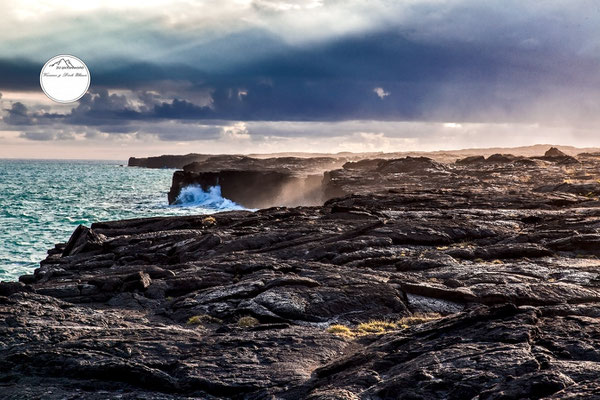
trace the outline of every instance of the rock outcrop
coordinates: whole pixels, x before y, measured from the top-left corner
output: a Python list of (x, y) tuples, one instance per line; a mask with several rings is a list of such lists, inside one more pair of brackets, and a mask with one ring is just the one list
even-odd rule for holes
[(130, 157), (128, 161), (128, 166), (132, 167), (155, 168), (173, 168), (180, 169), (191, 163), (205, 160), (210, 157), (210, 155), (196, 154), (190, 154), (186, 155), (165, 155), (152, 157), (142, 158)]
[(376, 171), (382, 173), (418, 173), (425, 174), (434, 173), (440, 171), (445, 171), (444, 165), (426, 157), (411, 157), (409, 156), (405, 158), (386, 160), (378, 164)]
[(463, 158), (456, 161), (456, 164), (463, 165), (467, 165), (479, 163), (482, 163), (486, 161), (486, 158), (483, 156), (469, 156), (464, 158)]
[(456, 161), (456, 164), (461, 165), (468, 165), (481, 163), (500, 164), (512, 163), (515, 164), (532, 164), (536, 163), (531, 159), (526, 157), (521, 156), (517, 156), (510, 154), (503, 154), (497, 153), (493, 154), (486, 158), (482, 156), (470, 156)]
[(389, 163), (355, 163), (327, 173), (328, 185), (344, 194), (317, 207), (275, 208), (204, 215), (104, 222), (78, 228), (68, 243), (55, 246), (33, 275), (22, 276), (21, 282), (0, 283), (0, 394), (7, 399), (119, 398), (126, 399), (234, 398), (241, 399), (557, 399), (594, 398), (599, 393), (600, 351), (600, 203), (596, 187), (578, 187), (600, 178), (597, 160), (589, 159), (568, 166), (540, 160), (526, 166), (513, 163), (433, 164), (426, 160)]
[(539, 159), (556, 163), (563, 164), (575, 164), (579, 161), (574, 157), (568, 155), (561, 151), (555, 147), (551, 147), (548, 151), (546, 151), (543, 157), (539, 157)]
[(275, 206), (319, 205), (325, 201), (322, 182), (324, 171), (338, 168), (347, 161), (343, 158), (329, 158), (325, 157), (309, 158), (298, 158), (290, 157), (280, 158), (258, 159), (242, 156), (220, 156), (209, 158), (202, 162), (195, 162), (185, 166), (182, 171), (175, 171), (168, 198), (170, 204), (177, 204), (177, 199), (183, 188), (192, 185), (200, 186), (204, 191), (213, 186), (219, 185), (223, 196), (247, 208), (265, 208)]
[(551, 147), (550, 149), (545, 152), (544, 157), (553, 158), (557, 158), (567, 157), (568, 155), (561, 151), (557, 148), (555, 147)]

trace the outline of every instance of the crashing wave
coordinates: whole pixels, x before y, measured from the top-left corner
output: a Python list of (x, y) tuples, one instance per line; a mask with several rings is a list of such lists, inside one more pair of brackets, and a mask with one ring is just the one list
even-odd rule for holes
[(191, 185), (182, 188), (173, 206), (186, 207), (203, 207), (209, 209), (222, 211), (225, 210), (245, 210), (244, 207), (226, 198), (222, 197), (220, 185), (210, 187), (206, 190), (202, 189), (202, 187), (198, 185)]

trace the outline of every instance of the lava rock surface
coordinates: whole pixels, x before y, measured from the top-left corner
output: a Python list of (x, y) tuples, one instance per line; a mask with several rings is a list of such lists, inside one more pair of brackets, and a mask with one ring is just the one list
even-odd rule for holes
[(517, 158), (501, 162), (444, 163), (421, 159), (352, 163), (326, 174), (328, 189), (341, 195), (317, 207), (275, 208), (204, 215), (103, 222), (76, 229), (68, 243), (56, 245), (34, 274), (21, 277), (20, 282), (0, 283), (0, 397), (8, 399), (106, 399), (216, 399), (558, 399), (599, 398), (600, 348), (600, 193), (596, 188), (600, 161), (588, 156), (570, 164), (540, 158), (524, 164)]

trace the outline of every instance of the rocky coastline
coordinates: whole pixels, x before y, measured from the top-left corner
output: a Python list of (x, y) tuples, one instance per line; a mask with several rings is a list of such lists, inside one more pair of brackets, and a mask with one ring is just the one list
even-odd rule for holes
[[(8, 399), (140, 399), (514, 399), (563, 399), (600, 398), (600, 334), (600, 158), (591, 153), (575, 157), (551, 148), (544, 156), (491, 155), (445, 162), (422, 156), (360, 160), (335, 158), (254, 160), (236, 156), (188, 164), (174, 175), (186, 184), (210, 185), (218, 180), (225, 194), (246, 202), (267, 191), (270, 196), (291, 180), (319, 176), (315, 204), (193, 216), (103, 222), (77, 228), (68, 242), (56, 245), (34, 273), (14, 282), (0, 282), (0, 397)], [(240, 194), (240, 182), (249, 183), (248, 170), (262, 183), (261, 189)]]
[(171, 187), (168, 196), (169, 204), (176, 204), (178, 196), (183, 188), (192, 185), (200, 186), (204, 190), (219, 185), (223, 196), (247, 208), (266, 208), (276, 206), (294, 206), (321, 205), (326, 199), (322, 188), (324, 172), (339, 168), (348, 160), (344, 158), (322, 157), (307, 158), (287, 157), (259, 159), (243, 156), (215, 156), (202, 161), (190, 163), (174, 173)]

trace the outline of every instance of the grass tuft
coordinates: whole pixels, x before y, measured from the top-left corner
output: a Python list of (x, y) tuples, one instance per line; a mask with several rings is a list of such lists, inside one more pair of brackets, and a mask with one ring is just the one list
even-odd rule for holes
[(259, 324), (259, 322), (256, 318), (249, 316), (245, 316), (238, 319), (237, 325), (244, 328), (253, 327)]
[(395, 323), (404, 328), (407, 327), (420, 324), (441, 318), (442, 316), (437, 313), (417, 313), (407, 317), (402, 318)]
[(382, 334), (388, 331), (397, 329), (397, 323), (393, 322), (378, 320), (371, 320), (371, 321), (364, 323), (359, 324), (356, 328), (357, 334)]
[(223, 321), (219, 319), (206, 314), (202, 314), (200, 315), (196, 315), (189, 318), (187, 322), (188, 325), (197, 325), (205, 323), (217, 323), (219, 324), (223, 322)]
[(353, 329), (341, 324), (331, 325), (327, 330), (328, 333), (347, 338), (351, 338), (374, 334), (377, 335), (396, 330), (408, 329), (411, 326), (431, 321), (443, 317), (437, 313), (419, 313), (401, 319), (396, 321), (374, 320), (364, 323), (360, 323)]
[(335, 324), (337, 325), (331, 325), (331, 326), (327, 328), (327, 332), (338, 336), (349, 338), (354, 337), (355, 335), (350, 328), (340, 324)]

